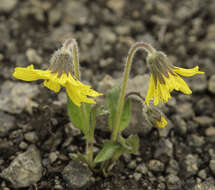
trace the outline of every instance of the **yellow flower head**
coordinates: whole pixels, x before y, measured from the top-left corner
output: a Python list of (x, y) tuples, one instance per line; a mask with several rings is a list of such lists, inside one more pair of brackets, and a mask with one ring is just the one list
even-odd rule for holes
[(155, 51), (147, 57), (147, 64), (151, 73), (149, 86), (147, 94), (145, 100), (147, 105), (149, 105), (150, 100), (153, 99), (154, 101), (154, 105), (158, 105), (160, 101), (161, 103), (166, 102), (171, 98), (170, 92), (175, 89), (175, 90), (180, 91), (186, 94), (191, 94), (192, 92), (191, 90), (186, 83), (179, 75), (183, 76), (188, 77), (192, 76), (196, 74), (204, 74), (204, 72), (200, 72), (198, 66), (192, 69), (185, 69), (173, 66), (173, 65), (169, 63), (167, 56), (163, 53), (158, 51)]
[(155, 126), (159, 128), (165, 128), (167, 124), (167, 122), (162, 112), (153, 106), (144, 106), (144, 113), (146, 120), (151, 126)]
[(66, 88), (66, 91), (68, 95), (75, 105), (80, 106), (82, 102), (90, 103), (94, 103), (96, 102), (92, 99), (87, 97), (89, 96), (96, 97), (102, 95), (102, 94), (95, 91), (88, 85), (85, 85), (78, 80), (73, 77), (73, 58), (72, 53), (70, 48), (67, 42), (67, 44), (64, 44), (62, 48), (56, 51), (53, 55), (50, 61), (50, 66), (48, 70), (44, 70), (34, 69), (33, 65), (28, 66), (27, 68), (19, 67), (15, 68), (13, 75), (15, 78), (26, 81), (33, 81), (41, 79), (45, 80), (44, 81), (44, 85), (48, 88), (56, 93), (60, 91), (61, 87), (62, 86)]

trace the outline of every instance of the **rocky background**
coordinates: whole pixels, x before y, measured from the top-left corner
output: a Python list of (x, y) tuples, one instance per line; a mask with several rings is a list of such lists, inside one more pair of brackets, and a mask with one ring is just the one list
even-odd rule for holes
[[(215, 0), (94, 0), (0, 0), (0, 190), (15, 190), (19, 188), (26, 190), (64, 190), (68, 189), (107, 190), (182, 190), (215, 190), (215, 79)], [(156, 48), (163, 51), (167, 54), (174, 65), (189, 68), (199, 65), (201, 71), (205, 71), (205, 75), (199, 75), (186, 80), (194, 93), (190, 96), (174, 92), (174, 98), (161, 108), (169, 119), (168, 127), (162, 130), (147, 127), (143, 118), (140, 105), (134, 100), (132, 121), (126, 133), (139, 133), (141, 140), (139, 155), (124, 155), (116, 166), (112, 176), (106, 178), (94, 175), (85, 167), (71, 160), (72, 153), (79, 151), (84, 152), (84, 142), (79, 131), (72, 126), (66, 114), (66, 101), (65, 92), (55, 94), (43, 86), (40, 81), (29, 83), (16, 80), (12, 76), (13, 71), (16, 66), (26, 66), (33, 63), (36, 68), (44, 69), (48, 67), (50, 57), (55, 50), (60, 47), (62, 40), (69, 37), (76, 38), (80, 49), (80, 58), (82, 69), (82, 79), (92, 84), (97, 89), (103, 90), (113, 85), (113, 81), (121, 77), (125, 59), (130, 46), (137, 41), (144, 41), (150, 43)], [(145, 65), (145, 53), (138, 52), (134, 60), (131, 77), (131, 83), (141, 89), (147, 89), (147, 75), (142, 76), (148, 71)], [(96, 138), (101, 143), (101, 137), (107, 138), (109, 134), (105, 129), (106, 124), (101, 124), (96, 133)]]

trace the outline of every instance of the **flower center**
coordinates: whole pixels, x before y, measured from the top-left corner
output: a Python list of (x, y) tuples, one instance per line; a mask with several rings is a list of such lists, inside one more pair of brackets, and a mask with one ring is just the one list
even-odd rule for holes
[(69, 72), (71, 75), (73, 71), (73, 60), (72, 53), (68, 50), (63, 47), (64, 48), (58, 49), (60, 50), (55, 51), (50, 61), (50, 65), (49, 69), (54, 73), (58, 73), (58, 77), (59, 77), (64, 73), (66, 73), (68, 76)]

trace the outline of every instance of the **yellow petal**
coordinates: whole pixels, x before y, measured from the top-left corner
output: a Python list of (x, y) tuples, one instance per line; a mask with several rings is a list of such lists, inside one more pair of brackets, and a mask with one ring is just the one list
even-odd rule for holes
[(73, 86), (72, 84), (68, 83), (67, 83), (65, 87), (66, 87), (66, 91), (68, 95), (75, 105), (76, 104), (78, 106), (80, 106), (82, 102), (94, 104), (97, 103), (92, 99), (87, 97), (88, 94), (84, 91), (82, 90), (77, 86)]
[(47, 79), (48, 75), (49, 75), (49, 71), (45, 71), (39, 70), (34, 69), (33, 65), (31, 65), (26, 68), (18, 67), (16, 67), (14, 72), (13, 75), (15, 78), (26, 81), (33, 81), (41, 79)]
[(148, 88), (147, 94), (145, 98), (145, 101), (148, 106), (150, 101), (153, 97), (153, 96), (155, 89), (155, 85), (154, 80), (152, 74), (150, 77), (149, 87)]
[(158, 80), (157, 83), (157, 84), (154, 91), (154, 104), (156, 107), (159, 103), (160, 97), (159, 86), (160, 84)]
[(179, 85), (179, 90), (185, 94), (191, 94), (192, 92), (188, 85), (187, 84), (181, 77), (178, 76), (176, 77), (175, 78)]
[(91, 87), (86, 85), (84, 89), (82, 85), (82, 88), (80, 88), (83, 94), (86, 94), (88, 96), (95, 97), (103, 95), (104, 94), (94, 91), (96, 90), (91, 89)]
[(165, 118), (165, 117), (162, 116), (160, 121), (156, 122), (156, 126), (160, 128), (165, 128), (167, 124), (167, 122)]
[(165, 85), (167, 84), (162, 84), (161, 87), (160, 92), (161, 90), (162, 98), (164, 101), (165, 102), (167, 102), (169, 98), (171, 98), (168, 88), (169, 87)]
[(173, 69), (173, 71), (183, 76), (188, 77), (192, 76), (196, 74), (204, 74), (204, 72), (199, 71), (199, 67), (197, 66), (191, 69), (187, 69), (176, 67)]
[(44, 82), (44, 86), (45, 86), (51, 90), (57, 93), (58, 92), (59, 92), (61, 87), (60, 86), (59, 84), (53, 81), (49, 80), (45, 80)]

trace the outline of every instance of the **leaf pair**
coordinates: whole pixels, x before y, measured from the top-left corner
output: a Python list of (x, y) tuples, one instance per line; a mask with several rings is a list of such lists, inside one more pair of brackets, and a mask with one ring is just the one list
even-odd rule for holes
[(125, 153), (129, 153), (136, 154), (138, 150), (139, 146), (139, 137), (136, 135), (132, 135), (125, 139), (122, 137), (120, 138), (120, 142), (105, 141), (102, 150), (99, 152), (94, 161), (95, 165), (97, 163), (103, 162), (110, 159), (117, 160), (121, 155)]

